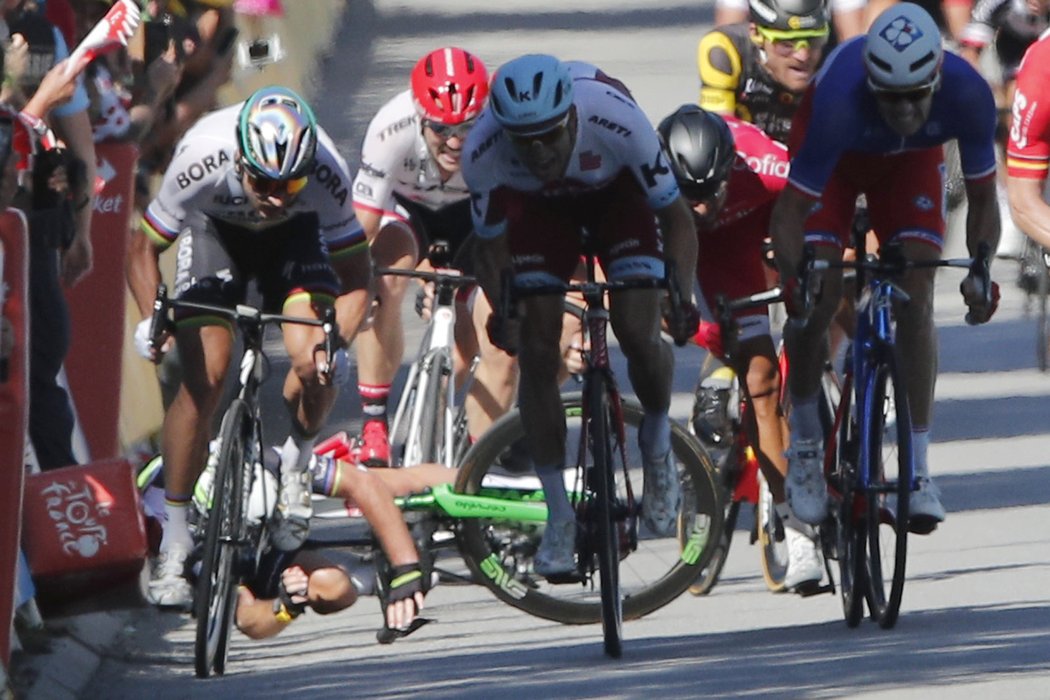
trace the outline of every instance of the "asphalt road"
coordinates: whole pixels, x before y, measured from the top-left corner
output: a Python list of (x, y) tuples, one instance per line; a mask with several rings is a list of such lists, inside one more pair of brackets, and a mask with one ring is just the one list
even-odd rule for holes
[[(1050, 697), (1050, 457), (1050, 377), (1035, 371), (1034, 324), (1014, 283), (1016, 265), (999, 261), (993, 271), (1005, 289), (1002, 307), (993, 322), (981, 328), (966, 327), (957, 288), (960, 272), (945, 272), (939, 281), (936, 305), (942, 350), (931, 461), (950, 516), (934, 536), (912, 539), (902, 616), (891, 632), (869, 623), (847, 630), (837, 596), (799, 597), (766, 592), (756, 552), (740, 531), (719, 586), (706, 599), (685, 596), (647, 618), (625, 624), (625, 653), (619, 662), (603, 657), (598, 626), (566, 627), (520, 614), (474, 586), (441, 586), (430, 595), (428, 613), (439, 621), (391, 647), (374, 643), (379, 604), (367, 598), (348, 611), (327, 617), (308, 614), (277, 638), (256, 643), (235, 635), (226, 677), (202, 682), (192, 677), (193, 627), (188, 617), (144, 611), (126, 631), (83, 698), (346, 697), (694, 697)], [(318, 78), (316, 105), (320, 118), (354, 163), (365, 123), (381, 103), (405, 87), (414, 60), (433, 47), (453, 43), (476, 51), (492, 68), (521, 53), (538, 50), (592, 61), (626, 82), (653, 121), (696, 96), (695, 42), (711, 20), (710, 4), (579, 0), (570, 7), (513, 0), (483, 8), (467, 0), (433, 0), (427, 3), (352, 0), (335, 49)], [(697, 349), (677, 350), (675, 414), (686, 415), (701, 354)], [(356, 425), (354, 402), (346, 395), (336, 409), (336, 426)]]

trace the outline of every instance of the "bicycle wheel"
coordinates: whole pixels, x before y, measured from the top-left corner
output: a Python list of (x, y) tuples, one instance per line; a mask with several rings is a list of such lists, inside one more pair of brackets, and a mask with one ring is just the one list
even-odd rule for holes
[(253, 434), (253, 423), (248, 406), (242, 399), (235, 399), (224, 414), (219, 433), (220, 444), (213, 485), (213, 495), (207, 521), (200, 572), (195, 591), (196, 638), (195, 643), (195, 668), (197, 677), (206, 678), (213, 671), (221, 675), (224, 671), (230, 637), (230, 627), (236, 603), (238, 575), (237, 566), (245, 528), (244, 510), (246, 498), (244, 493), (245, 457), (249, 454), (248, 442)]
[[(697, 578), (688, 588), (689, 593), (695, 596), (707, 595), (717, 583), (726, 561), (731, 544), (740, 508), (740, 501), (730, 500), (724, 515), (722, 535), (715, 544), (712, 556), (707, 566), (700, 571)], [(688, 532), (680, 531), (679, 535), (684, 547)]]
[(589, 501), (584, 500), (585, 526), (598, 562), (602, 622), (605, 654), (618, 659), (622, 653), (622, 637), (623, 603), (619, 588), (620, 532), (625, 525), (626, 508), (618, 501), (615, 482), (618, 463), (619, 440), (616, 435), (618, 430), (609, 395), (604, 382), (597, 381), (591, 384), (587, 403), (590, 420), (588, 440), (593, 460), (586, 477), (594, 497)]
[(1040, 247), (1035, 246), (1038, 258), (1035, 265), (1036, 273), (1036, 293), (1038, 300), (1038, 314), (1037, 345), (1036, 349), (1038, 366), (1041, 372), (1046, 372), (1050, 367), (1050, 314), (1048, 314), (1048, 296), (1050, 296), (1050, 267), (1048, 263), (1046, 251)]
[(871, 616), (883, 628), (889, 629), (897, 622), (905, 579), (910, 497), (912, 487), (911, 448), (911, 427), (904, 387), (892, 358), (888, 357), (875, 368), (865, 395), (865, 415), (867, 419), (868, 435), (862, 443), (866, 445), (869, 468), (869, 485), (865, 495), (865, 524), (867, 535), (866, 577), (870, 592), (868, 598)]
[(832, 511), (834, 527), (833, 537), (824, 537), (825, 545), (834, 542), (833, 554), (839, 565), (839, 588), (845, 621), (849, 627), (856, 627), (862, 618), (866, 590), (864, 553), (866, 544), (865, 522), (856, 516), (857, 510), (856, 469), (859, 445), (855, 418), (852, 411), (851, 391), (848, 383), (843, 390), (837, 418), (840, 422), (834, 434), (836, 439), (835, 464), (829, 479), (833, 501)]
[(422, 397), (423, 404), (417, 415), (419, 436), (418, 449), (418, 461), (408, 463), (443, 463), (445, 458), (445, 435), (449, 402), (448, 392), (452, 381), (452, 365), (450, 356), (444, 351), (431, 353), (429, 365), (425, 374), (425, 382)]
[(425, 462), (441, 462), (440, 442), (444, 435), (444, 407), (446, 403), (446, 396), (443, 390), (451, 376), (451, 363), (447, 354), (440, 352), (428, 352), (412, 366), (390, 430), (391, 456), (398, 459), (398, 466), (410, 466)]
[[(675, 537), (658, 538), (643, 530), (635, 550), (625, 552), (620, 564), (620, 586), (623, 597), (623, 617), (628, 620), (644, 616), (678, 597), (708, 564), (722, 530), (723, 508), (720, 487), (716, 486), (713, 467), (704, 449), (680, 426), (672, 422), (672, 446), (683, 485), (683, 504), (679, 514), (679, 528), (691, 533), (684, 548)], [(602, 620), (598, 593), (588, 587), (567, 584), (553, 585), (532, 572), (532, 558), (539, 544), (543, 524), (479, 518), (461, 521), (460, 550), (475, 579), (488, 587), (499, 599), (532, 615), (569, 624), (591, 624)], [(491, 493), (510, 498), (541, 497), (539, 482), (530, 468), (505, 469), (503, 465), (517, 462), (512, 446), (525, 436), (519, 413), (515, 410), (498, 420), (468, 452), (459, 470), (455, 489), (463, 494)], [(641, 461), (636, 439), (643, 412), (638, 404), (626, 400), (622, 405), (627, 436), (625, 446), (632, 484), (642, 484)], [(568, 431), (566, 464), (575, 463), (582, 412), (582, 399), (578, 393), (562, 396)], [(618, 475), (617, 494), (624, 499), (623, 484)]]
[(759, 498), (756, 507), (757, 528), (763, 577), (770, 592), (783, 592), (788, 563), (788, 553), (783, 526), (776, 512), (772, 494), (765, 478), (759, 472)]

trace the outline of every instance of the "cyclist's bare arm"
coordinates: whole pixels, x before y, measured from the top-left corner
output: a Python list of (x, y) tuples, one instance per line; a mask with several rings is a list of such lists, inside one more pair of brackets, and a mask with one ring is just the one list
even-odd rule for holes
[(129, 246), (125, 272), (128, 284), (142, 317), (147, 317), (151, 314), (152, 308), (158, 285), (162, 281), (158, 263), (160, 250), (141, 229), (133, 231)]
[(688, 300), (693, 288), (693, 279), (695, 274), (698, 244), (693, 214), (685, 198), (679, 197), (670, 204), (656, 211), (665, 246), (665, 259), (675, 261), (678, 288), (684, 299)]
[[(967, 246), (971, 256), (976, 256), (982, 244), (987, 244), (989, 251), (996, 251), (999, 242), (1001, 221), (996, 188), (996, 178), (993, 176), (974, 181), (966, 180), (966, 188), (968, 205), (967, 220)], [(960, 290), (969, 309), (968, 319), (981, 323), (989, 320), (997, 305), (997, 294), (986, 295), (984, 281), (977, 279), (972, 271), (962, 282)]]
[(1043, 197), (1045, 180), (1009, 176), (1007, 182), (1010, 208), (1013, 220), (1021, 230), (1044, 248), (1050, 249), (1050, 206)]
[[(357, 593), (347, 573), (320, 553), (303, 551), (297, 554), (294, 562), (281, 573), (282, 584), (294, 604), (305, 604), (319, 614), (328, 614), (340, 611), (354, 604), (357, 598)], [(263, 639), (277, 635), (292, 622), (289, 618), (275, 615), (275, 598), (257, 598), (250, 588), (241, 585), (238, 592), (235, 622), (239, 630), (251, 639)]]

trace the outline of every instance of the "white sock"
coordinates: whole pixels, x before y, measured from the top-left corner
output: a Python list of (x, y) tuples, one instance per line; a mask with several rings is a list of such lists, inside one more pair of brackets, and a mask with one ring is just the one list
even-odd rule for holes
[(639, 442), (649, 450), (649, 456), (656, 457), (666, 455), (670, 449), (671, 422), (667, 411), (653, 412), (646, 410), (639, 431)]
[(160, 551), (165, 551), (173, 547), (188, 549), (192, 548), (192, 541), (187, 522), (187, 513), (192, 500), (173, 500), (166, 498), (164, 507), (165, 515), (162, 538), (159, 548)]
[(818, 407), (819, 391), (808, 397), (801, 397), (791, 394), (791, 411), (789, 422), (792, 436), (805, 440), (821, 440), (823, 436), (823, 431), (820, 420)]
[(575, 520), (575, 513), (565, 488), (562, 465), (545, 466), (541, 468), (538, 464), (535, 470), (543, 488), (548, 509), (548, 523), (564, 522)]
[(914, 462), (913, 469), (913, 475), (917, 478), (929, 478), (928, 451), (930, 440), (930, 433), (928, 428), (923, 429), (913, 430), (911, 437), (912, 441), (912, 449)]

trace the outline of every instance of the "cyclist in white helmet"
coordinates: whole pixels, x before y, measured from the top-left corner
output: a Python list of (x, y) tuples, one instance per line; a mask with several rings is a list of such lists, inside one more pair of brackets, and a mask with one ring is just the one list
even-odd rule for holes
[[(643, 111), (619, 89), (599, 76), (574, 80), (569, 67), (551, 55), (525, 55), (502, 65), (492, 80), (489, 105), (466, 140), (463, 170), (471, 195), (475, 231), (479, 239), (477, 275), (497, 311), (502, 299), (500, 272), (512, 269), (519, 283), (567, 281), (578, 266), (584, 226), (597, 244), (600, 262), (608, 279), (664, 276), (664, 259), (676, 259), (679, 289), (691, 290), (697, 242), (691, 213), (661, 150), (660, 141)], [(547, 495), (549, 518), (535, 561), (536, 571), (543, 575), (559, 575), (574, 568), (575, 518), (562, 481), (565, 429), (558, 388), (563, 298), (549, 296), (524, 299), (519, 322), (495, 316), (489, 330), (494, 343), (518, 354), (521, 374), (519, 401), (531, 455)], [(669, 408), (673, 355), (660, 336), (659, 291), (641, 290), (615, 293), (610, 302), (612, 327), (628, 360), (631, 382), (646, 412), (639, 432), (646, 473), (641, 512), (644, 525), (662, 535), (673, 529), (681, 490), (670, 454)], [(682, 342), (696, 330), (696, 308), (686, 301), (687, 322), (671, 331)]]
[[(178, 249), (173, 291), (179, 298), (230, 307), (244, 301), (248, 281), (256, 279), (265, 309), (295, 316), (319, 317), (324, 308), (334, 304), (345, 341), (350, 343), (367, 310), (371, 266), (367, 244), (352, 208), (346, 164), (304, 100), (287, 88), (273, 86), (260, 89), (245, 102), (206, 115), (180, 142), (157, 195), (145, 213), (140, 230), (132, 239), (128, 267), (129, 284), (143, 317), (134, 334), (139, 354), (156, 362), (162, 354), (149, 347), (149, 327), (152, 304), (160, 278), (157, 257), (175, 242)], [(206, 461), (208, 442), (231, 357), (234, 335), (227, 320), (189, 311), (177, 311), (175, 336), (183, 373), (178, 393), (165, 415), (162, 437), (166, 499), (164, 533), (147, 595), (160, 606), (186, 609), (193, 600), (182, 569), (192, 545), (186, 519), (194, 482)], [(284, 398), (291, 415), (291, 433), (283, 447), (281, 486), (274, 543), (280, 550), (296, 549), (307, 536), (312, 509), (306, 468), (315, 436), (322, 427), (335, 397), (335, 387), (323, 383), (315, 365), (314, 347), (323, 340), (321, 329), (289, 324), (281, 328), (292, 366), (284, 382)]]
[[(941, 35), (934, 20), (920, 6), (905, 2), (890, 7), (875, 20), (868, 34), (843, 44), (829, 58), (801, 103), (792, 132), (790, 178), (774, 209), (770, 229), (792, 317), (799, 313), (799, 264), (804, 243), (813, 244), (818, 259), (838, 260), (848, 239), (858, 193), (866, 193), (873, 227), (882, 247), (893, 241), (908, 260), (931, 260), (940, 257), (944, 237), (943, 143), (957, 138), (969, 205), (965, 240), (972, 256), (984, 241), (994, 251), (999, 238), (1000, 222), (995, 187), (995, 103), (988, 84), (963, 58), (942, 49)], [(826, 517), (827, 493), (823, 475), (823, 444), (817, 401), (826, 330), (843, 291), (841, 269), (823, 272), (823, 291), (806, 323), (788, 323), (784, 335), (790, 362), (791, 430), (786, 491), (792, 511), (807, 523), (818, 524)], [(913, 269), (904, 273), (899, 282), (912, 301), (897, 311), (897, 344), (912, 417), (914, 464), (919, 490), (912, 494), (910, 528), (919, 535), (931, 532), (946, 516), (938, 491), (930, 479), (927, 459), (936, 368), (936, 337), (932, 315), (934, 269)], [(997, 306), (997, 289), (991, 290), (991, 303), (986, 303), (983, 285), (971, 273), (960, 288), (974, 322), (987, 322)]]

